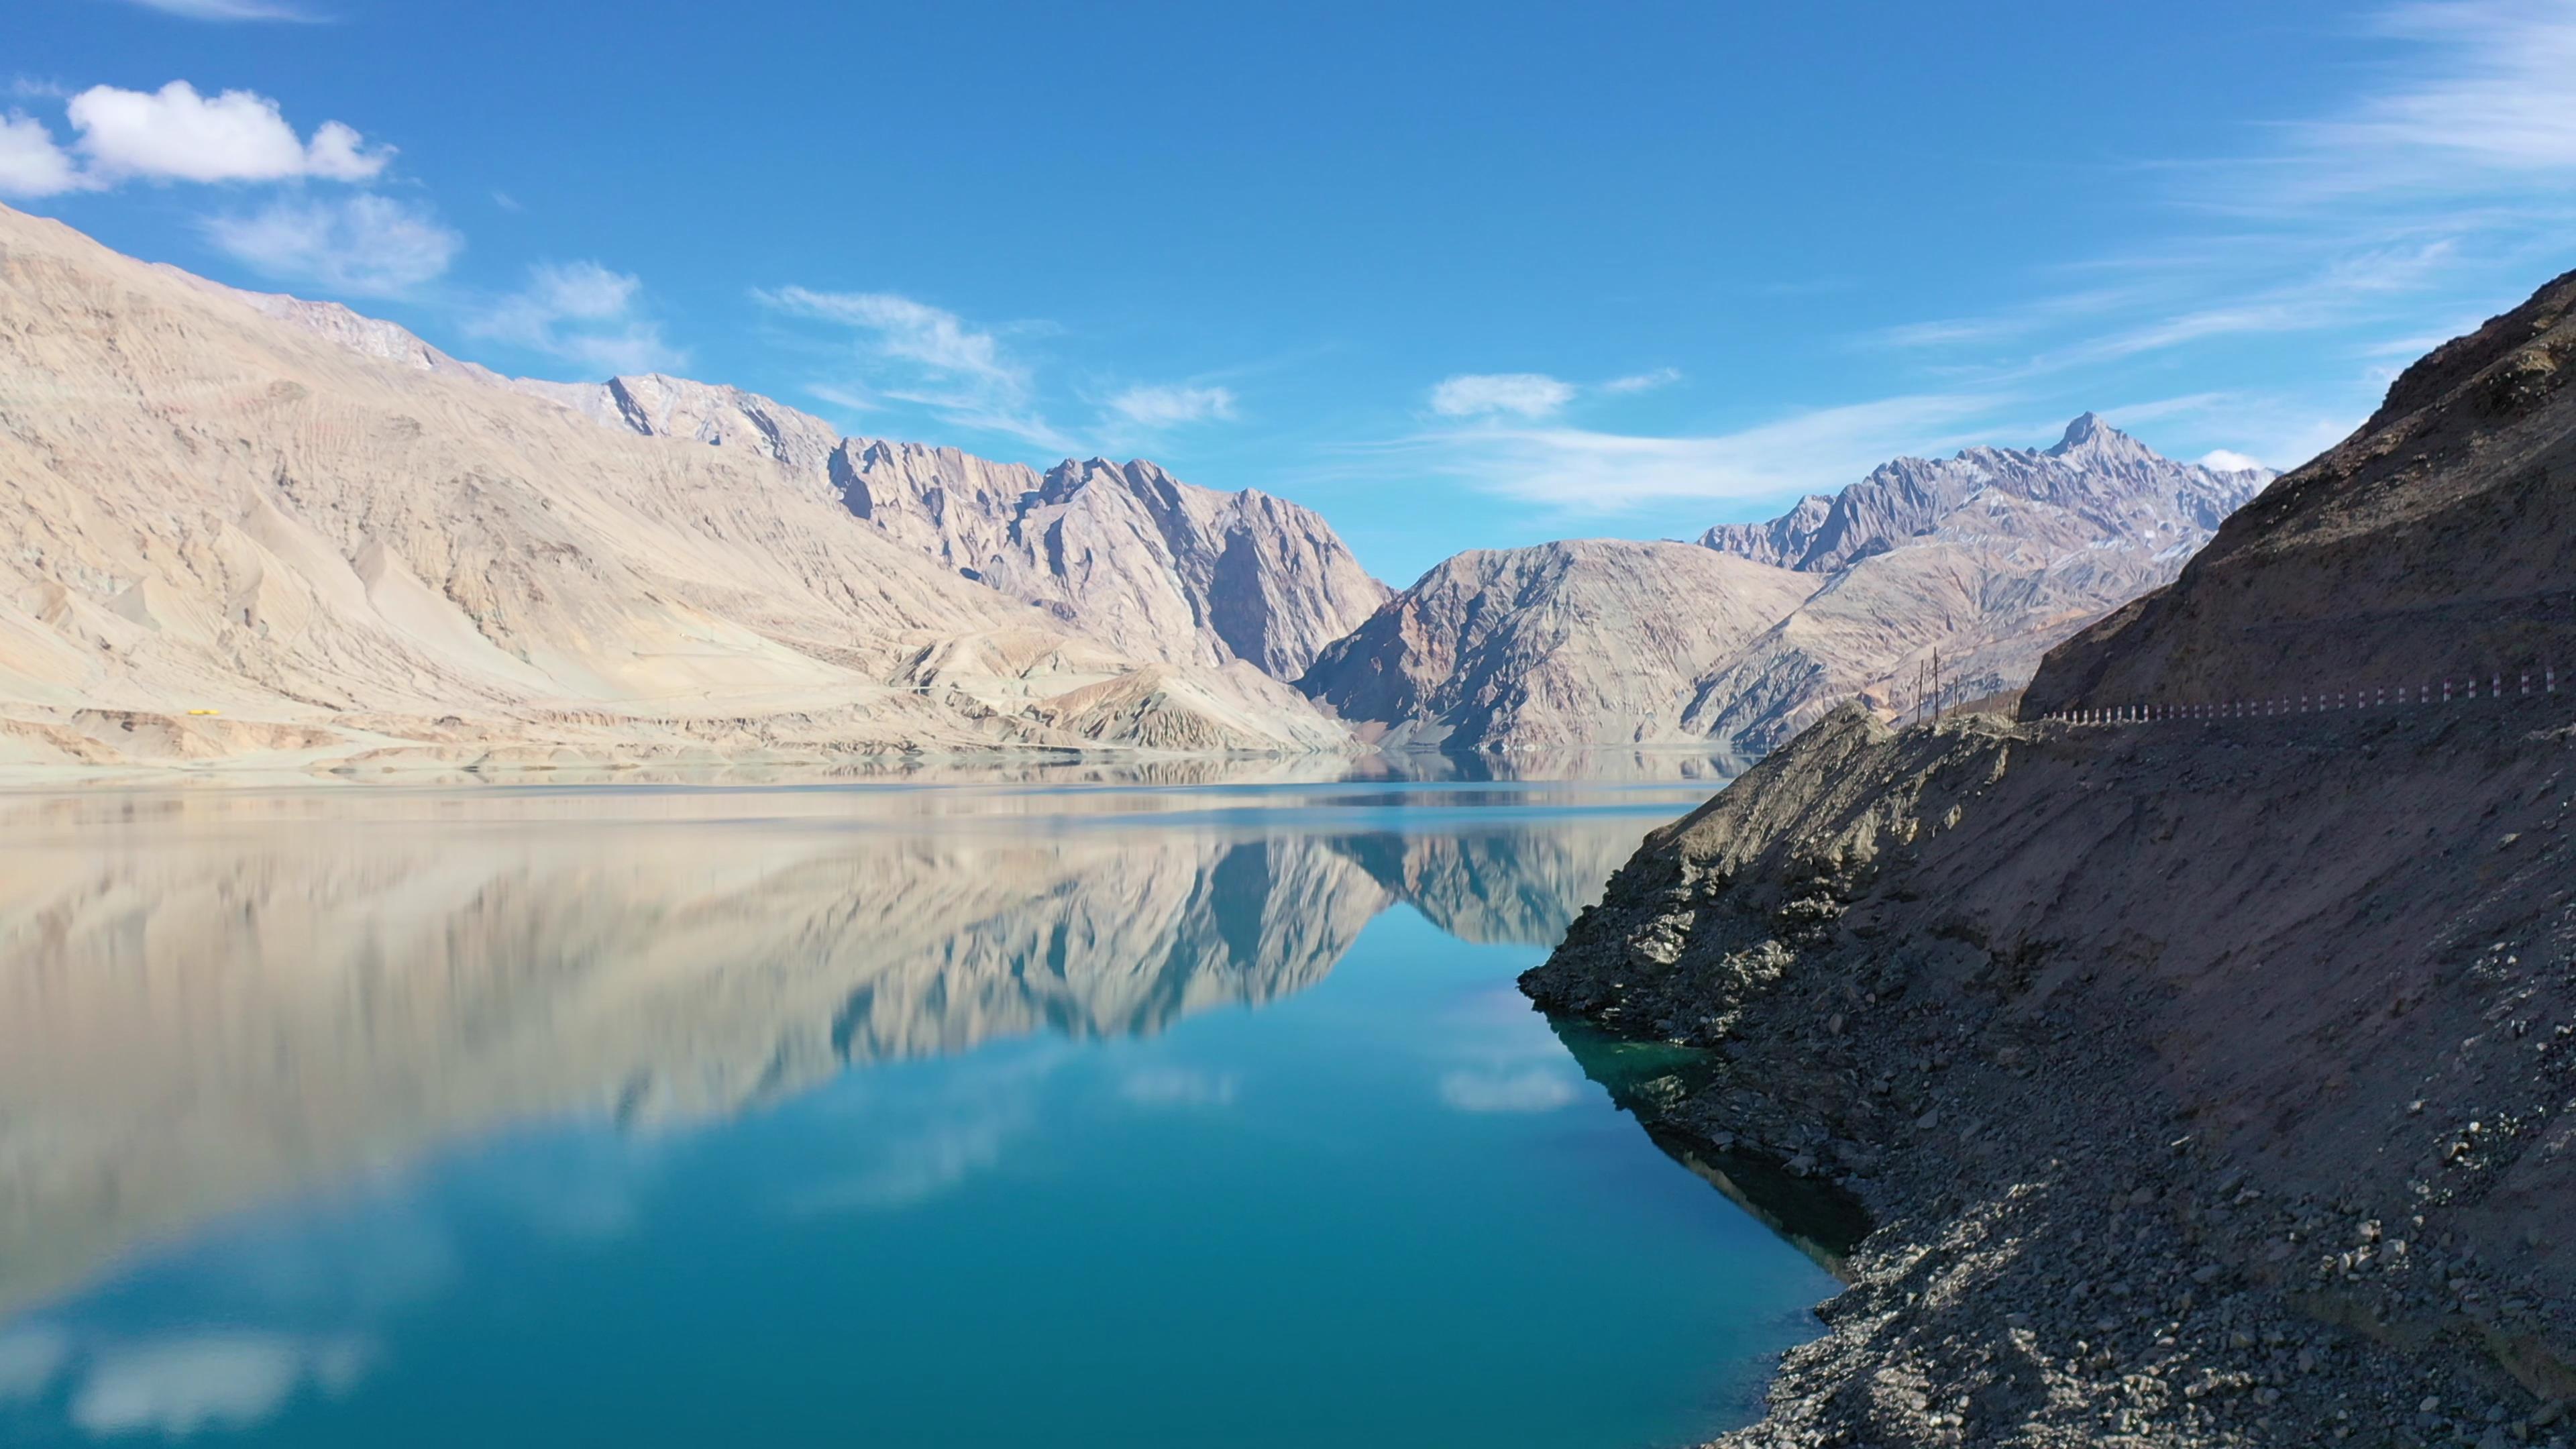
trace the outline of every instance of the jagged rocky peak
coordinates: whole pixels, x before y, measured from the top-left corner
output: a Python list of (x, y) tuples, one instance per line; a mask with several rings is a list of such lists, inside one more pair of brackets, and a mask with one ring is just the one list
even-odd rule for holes
[(877, 530), (967, 579), (997, 589), (1137, 658), (1215, 667), (1240, 660), (1282, 681), (1298, 678), (1322, 648), (1367, 618), (1392, 592), (1367, 573), (1327, 522), (1311, 510), (1257, 491), (1225, 492), (1184, 482), (1148, 460), (1067, 459), (1044, 471), (922, 443), (848, 437), (819, 417), (739, 388), (649, 372), (585, 384), (510, 378), (450, 357), (395, 324), (364, 317), (336, 304), (236, 291), (169, 270), (194, 286), (245, 299), (268, 314), (356, 351), (546, 399), (619, 431), (693, 441), (770, 459), (795, 483), (830, 495)]
[(615, 376), (599, 386), (602, 408), (593, 415), (616, 421), (644, 435), (687, 438), (717, 446), (749, 449), (800, 475), (820, 472), (842, 440), (838, 430), (820, 418), (735, 387), (651, 373)]
[(2045, 450), (2048, 456), (2073, 463), (2091, 465), (2148, 464), (2165, 461), (2151, 449), (2133, 437), (2113, 427), (2097, 413), (2088, 410), (2071, 421), (2056, 444)]
[(2019, 536), (2039, 545), (2148, 546), (2158, 552), (2210, 530), (2274, 476), (2269, 470), (2226, 471), (2168, 459), (2089, 410), (2068, 424), (2057, 444), (2043, 450), (1981, 446), (1964, 449), (1947, 460), (1897, 457), (1834, 495), (1809, 495), (1780, 517), (1761, 523), (1721, 525), (1700, 535), (1702, 546), (1809, 571), (1831, 572), (1865, 556), (1938, 534), (1953, 517), (1972, 509), (1965, 526), (1981, 536)]

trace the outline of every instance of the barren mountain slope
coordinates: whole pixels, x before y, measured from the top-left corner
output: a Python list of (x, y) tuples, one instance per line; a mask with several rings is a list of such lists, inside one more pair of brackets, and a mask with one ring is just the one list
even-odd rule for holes
[(1386, 743), (1496, 749), (1609, 744), (1706, 744), (1679, 720), (1693, 681), (1743, 648), (1812, 593), (1820, 579), (1685, 544), (1582, 540), (1512, 550), (1472, 551), (1446, 560), (1320, 657), (1298, 686), (1349, 721), (1372, 723)]
[[(1968, 716), (1893, 734), (1862, 709), (1839, 710), (1645, 847), (1526, 986), (1541, 1002), (1643, 1038), (1683, 1037), (1712, 1048), (1705, 1079), (1640, 1106), (1663, 1136), (1845, 1184), (1878, 1212), (1821, 1342), (1793, 1353), (1751, 1444), (1904, 1443), (2546, 1442), (2576, 1379), (2576, 843), (2576, 693), (2535, 691), (2429, 704), (2098, 727)], [(2370, 426), (2230, 523), (2214, 567), (2051, 657), (2031, 687), (2035, 711), (2183, 683), (2272, 693), (2292, 647), (2271, 624), (2291, 608), (2328, 662), (2420, 666), (2444, 628), (2502, 597), (2496, 639), (2553, 641), (2544, 602), (2576, 590), (2567, 511), (2576, 424), (2556, 341), (2571, 288), (2565, 283), (2407, 372)]]
[(1736, 525), (1703, 534), (1703, 544), (1829, 575), (1832, 581), (1744, 654), (1697, 683), (1684, 723), (1693, 732), (1737, 740), (1749, 754), (1775, 747), (1839, 702), (1856, 697), (1891, 718), (1918, 703), (1918, 673), (1939, 649), (1942, 699), (1961, 702), (2017, 688), (2030, 678), (2044, 652), (2072, 632), (2171, 578), (2218, 524), (2271, 476), (2267, 471), (2227, 472), (2166, 459), (2088, 413), (2047, 450), (1970, 448), (1947, 460), (1898, 459), (1830, 499), (1811, 498), (1767, 525)]
[[(1300, 686), (1349, 720), (1373, 722), (1391, 742), (1516, 751), (1568, 744), (1691, 743), (1756, 758), (1841, 702), (1856, 697), (1890, 718), (1918, 703), (1917, 672), (1939, 651), (1943, 699), (1969, 700), (2020, 686), (2048, 646), (2174, 575), (2194, 547), (2269, 475), (2173, 463), (2087, 413), (2049, 450), (1971, 448), (1948, 460), (1896, 459), (1834, 497), (1812, 496), (1772, 523), (1714, 528), (1700, 540), (1708, 551), (1762, 566), (1763, 572), (1693, 569), (1652, 545), (1564, 545), (1452, 559), (1319, 659)], [(1563, 587), (1606, 593), (1596, 574), (1615, 567), (1638, 571), (1615, 608), (1552, 592)], [(1500, 623), (1518, 615), (1583, 621), (1573, 632)], [(1567, 549), (1593, 551), (1569, 568)], [(1740, 624), (1769, 614), (1749, 635)]]
[(2503, 676), (2516, 684), (2523, 669), (2576, 669), (2576, 388), (2576, 273), (2566, 274), (2514, 310), (2434, 352), (2401, 375), (2380, 410), (2348, 441), (2278, 482), (2229, 522), (2168, 589), (2142, 600), (2053, 652), (2026, 706), (2033, 715), (2090, 705), (2192, 704)]
[[(58, 224), (0, 209), (0, 648), (0, 756), (46, 759), (292, 752), (641, 752), (1079, 746), (1120, 736), (1058, 728), (1046, 702), (1132, 674), (1133, 662), (890, 542), (849, 514), (829, 487), (736, 452), (625, 436), (465, 370), (351, 348), (221, 290), (115, 255)], [(1285, 688), (1237, 666), (1193, 672), (1162, 700), (1222, 699), (1227, 717), (1204, 732), (1234, 748), (1334, 748), (1339, 735)], [(1002, 667), (918, 677), (922, 655), (940, 651)]]
[(171, 270), (171, 274), (373, 356), (554, 400), (600, 423), (644, 435), (682, 438), (766, 457), (801, 483), (826, 482), (859, 519), (961, 574), (1042, 609), (1131, 657), (1213, 667), (1240, 659), (1280, 680), (1294, 680), (1320, 649), (1364, 620), (1391, 592), (1365, 572), (1320, 514), (1255, 490), (1227, 493), (1183, 483), (1147, 461), (1068, 460), (1045, 472), (928, 445), (846, 437), (817, 417), (737, 388), (654, 374), (615, 377), (593, 385), (511, 379), (446, 355), (396, 325), (360, 316), (338, 305), (219, 287)]
[(1030, 603), (1133, 655), (1203, 665), (1242, 659), (1278, 679), (1295, 680), (1320, 650), (1365, 620), (1390, 594), (1365, 572), (1325, 521), (1313, 511), (1256, 490), (1221, 492), (1181, 482), (1150, 462), (1066, 461), (1042, 474), (1018, 465), (996, 465), (942, 448), (848, 440), (832, 458), (831, 475), (853, 511), (1011, 597)]

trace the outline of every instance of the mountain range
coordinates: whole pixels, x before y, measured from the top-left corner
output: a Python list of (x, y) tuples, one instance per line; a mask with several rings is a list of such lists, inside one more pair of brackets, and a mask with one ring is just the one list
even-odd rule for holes
[(823, 419), (737, 388), (654, 374), (572, 384), (507, 377), (337, 304), (246, 292), (116, 254), (58, 223), (0, 213), (0, 767), (143, 766), (246, 759), (297, 770), (788, 762), (1036, 751), (1195, 754), (1678, 746), (1749, 759), (1854, 694), (1889, 715), (1913, 706), (1913, 675), (1937, 648), (1950, 699), (2016, 686), (2046, 648), (2160, 583), (2267, 477), (2171, 462), (2087, 415), (2048, 451), (1972, 448), (1948, 460), (1902, 459), (1766, 524), (1713, 528), (1697, 542), (1576, 541), (1455, 556), (1398, 595), (1368, 575), (1323, 517), (1267, 493), (1199, 488), (1144, 460), (1067, 459), (1045, 470), (915, 442), (845, 437)]
[(1891, 716), (1921, 703), (1916, 673), (1941, 654), (1941, 700), (1966, 701), (2019, 686), (2049, 647), (2144, 592), (2169, 582), (2226, 517), (2272, 479), (2268, 470), (2227, 471), (2167, 459), (2088, 412), (2047, 450), (1975, 447), (1943, 460), (1898, 458), (1833, 496), (1812, 495), (1769, 523), (1713, 527), (1694, 545), (1593, 540), (1460, 555), (1442, 564), (1318, 659), (1299, 687), (1370, 735), (1396, 742), (1491, 750), (1598, 745), (1696, 745), (1750, 759), (1778, 745), (1830, 708), (1854, 696)]

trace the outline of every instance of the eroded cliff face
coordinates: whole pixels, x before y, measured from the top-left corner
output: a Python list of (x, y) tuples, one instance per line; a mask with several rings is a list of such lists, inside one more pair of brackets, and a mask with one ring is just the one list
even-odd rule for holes
[(1323, 647), (1365, 620), (1391, 593), (1365, 571), (1320, 514), (1256, 490), (1223, 492), (1182, 482), (1151, 461), (1066, 460), (1045, 471), (925, 444), (845, 437), (822, 419), (738, 388), (649, 373), (575, 385), (509, 378), (447, 356), (396, 325), (362, 317), (339, 305), (221, 288), (172, 271), (172, 275), (366, 355), (553, 401), (603, 425), (645, 436), (679, 438), (766, 459), (800, 484), (830, 488), (851, 513), (885, 536), (1133, 658), (1216, 668), (1240, 660), (1277, 680), (1294, 681)]
[(1180, 482), (1152, 462), (1066, 461), (1042, 474), (1016, 465), (994, 465), (949, 450), (851, 441), (833, 457), (833, 476), (853, 511), (988, 585), (1138, 656), (1214, 666), (1240, 660), (1279, 680), (1297, 679), (1320, 650), (1371, 615), (1390, 592), (1365, 572), (1319, 514), (1255, 490), (1227, 493)]
[[(2576, 1383), (2576, 1262), (2561, 1225), (2576, 1221), (2575, 691), (2522, 693), (2510, 663), (2503, 697), (2105, 727), (1968, 715), (1896, 733), (1859, 707), (1837, 712), (1647, 844), (1525, 987), (1544, 1004), (1637, 1037), (1696, 1041), (1713, 1052), (1710, 1080), (1667, 1101), (1661, 1126), (1846, 1185), (1880, 1213), (1820, 1343), (1793, 1353), (1751, 1443), (1952, 1442), (2209, 1444), (2377, 1433), (2547, 1438)], [(2465, 636), (2434, 621), (2495, 620), (2477, 639), (2545, 640), (2546, 601), (2576, 587), (2566, 506), (2575, 423), (2552, 360), (2571, 287), (2565, 282), (2409, 372), (2364, 431), (2242, 512), (2177, 586), (2049, 656), (2028, 708), (2156, 702), (2193, 689), (2277, 695), (2304, 639), (2340, 674), (2379, 660), (2419, 669)], [(2503, 519), (2530, 520), (2541, 536), (2507, 538)]]
[[(1245, 667), (1128, 653), (946, 568), (852, 516), (822, 471), (803, 468), (821, 437), (749, 396), (656, 379), (623, 380), (601, 395), (611, 412), (697, 437), (757, 430), (761, 446), (706, 447), (599, 425), (544, 388), (508, 383), (341, 309), (250, 297), (116, 255), (61, 225), (0, 212), (0, 763), (149, 763), (259, 754), (296, 764), (804, 755), (1142, 745), (1187, 737), (1193, 750), (1343, 749), (1348, 738), (1289, 690)], [(1082, 702), (1123, 681), (1156, 709), (1099, 716)], [(918, 677), (925, 653), (951, 661), (935, 681)]]

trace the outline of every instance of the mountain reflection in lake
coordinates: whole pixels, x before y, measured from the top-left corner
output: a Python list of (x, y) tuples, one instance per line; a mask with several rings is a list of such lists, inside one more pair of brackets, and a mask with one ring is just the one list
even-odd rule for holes
[(1747, 1414), (1764, 1357), (1804, 1334), (1824, 1275), (1650, 1145), (1511, 987), (1650, 827), (1705, 795), (1706, 785), (1323, 781), (1192, 785), (252, 792), (0, 797), (0, 1441), (53, 1444), (140, 1433), (261, 1444), (1661, 1444), (1703, 1435)]

